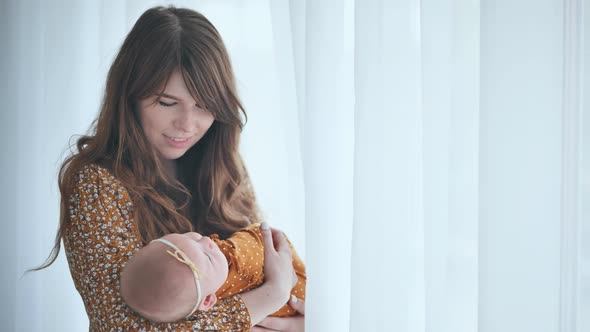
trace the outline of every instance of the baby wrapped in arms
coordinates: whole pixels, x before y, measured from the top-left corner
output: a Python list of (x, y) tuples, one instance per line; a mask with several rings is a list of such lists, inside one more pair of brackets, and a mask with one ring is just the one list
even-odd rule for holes
[[(179, 234), (169, 234), (153, 241), (133, 255), (121, 274), (121, 295), (130, 308), (145, 318), (157, 322), (173, 322), (190, 316), (197, 310), (207, 310), (216, 304), (218, 298), (223, 298), (261, 286), (264, 280), (264, 246), (259, 224), (254, 224), (236, 232), (228, 239), (220, 240), (217, 235), (206, 237), (194, 232)], [(300, 299), (305, 299), (305, 287), (306, 279), (305, 266), (288, 240), (292, 255), (293, 265), (298, 281), (290, 293)], [(271, 316), (295, 316), (296, 311), (286, 304)]]

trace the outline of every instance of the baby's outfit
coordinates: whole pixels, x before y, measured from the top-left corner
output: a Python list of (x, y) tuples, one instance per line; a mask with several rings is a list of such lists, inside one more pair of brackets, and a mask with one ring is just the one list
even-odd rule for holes
[[(228, 277), (226, 281), (216, 293), (218, 298), (226, 298), (244, 292), (262, 285), (264, 278), (263, 268), (264, 266), (264, 245), (259, 223), (251, 225), (236, 232), (226, 240), (220, 240), (216, 234), (211, 235), (211, 238), (219, 247), (228, 260), (229, 268)], [(290, 241), (287, 239), (289, 245), (292, 253), (293, 266), (298, 279), (297, 283), (290, 293), (300, 299), (305, 300), (306, 275), (305, 266), (303, 262), (293, 247)], [(292, 307), (287, 304), (276, 312), (271, 316), (292, 316), (297, 313)]]

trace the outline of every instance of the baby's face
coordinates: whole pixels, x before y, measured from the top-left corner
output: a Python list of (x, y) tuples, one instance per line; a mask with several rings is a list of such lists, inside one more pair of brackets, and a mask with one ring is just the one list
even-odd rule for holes
[(203, 296), (214, 293), (223, 285), (227, 278), (228, 272), (228, 263), (226, 258), (219, 248), (209, 237), (203, 236), (195, 232), (180, 234), (169, 234), (163, 237), (165, 239), (173, 243), (189, 257), (198, 269), (201, 275), (200, 283)]

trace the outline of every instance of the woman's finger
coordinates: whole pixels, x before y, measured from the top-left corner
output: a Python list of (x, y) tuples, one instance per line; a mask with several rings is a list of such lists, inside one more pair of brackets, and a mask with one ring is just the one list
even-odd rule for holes
[(260, 228), (264, 244), (264, 248), (265, 252), (274, 252), (275, 250), (273, 242), (273, 236), (270, 228), (266, 222), (263, 222)]
[(283, 233), (279, 230), (272, 228), (274, 229), (271, 229), (276, 251), (288, 253), (290, 255), (291, 255), (291, 251), (289, 246)]
[(299, 313), (299, 314), (304, 315), (305, 315), (305, 301), (300, 299), (299, 299), (293, 295), (292, 294), (290, 301), (289, 300), (289, 305)]

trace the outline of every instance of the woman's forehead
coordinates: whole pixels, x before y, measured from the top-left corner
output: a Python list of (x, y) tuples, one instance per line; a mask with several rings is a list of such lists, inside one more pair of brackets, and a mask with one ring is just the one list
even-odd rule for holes
[(185, 102), (190, 101), (196, 103), (188, 88), (180, 71), (178, 70), (174, 70), (167, 81), (164, 86), (159, 89), (157, 94), (166, 97), (173, 99), (177, 99)]

